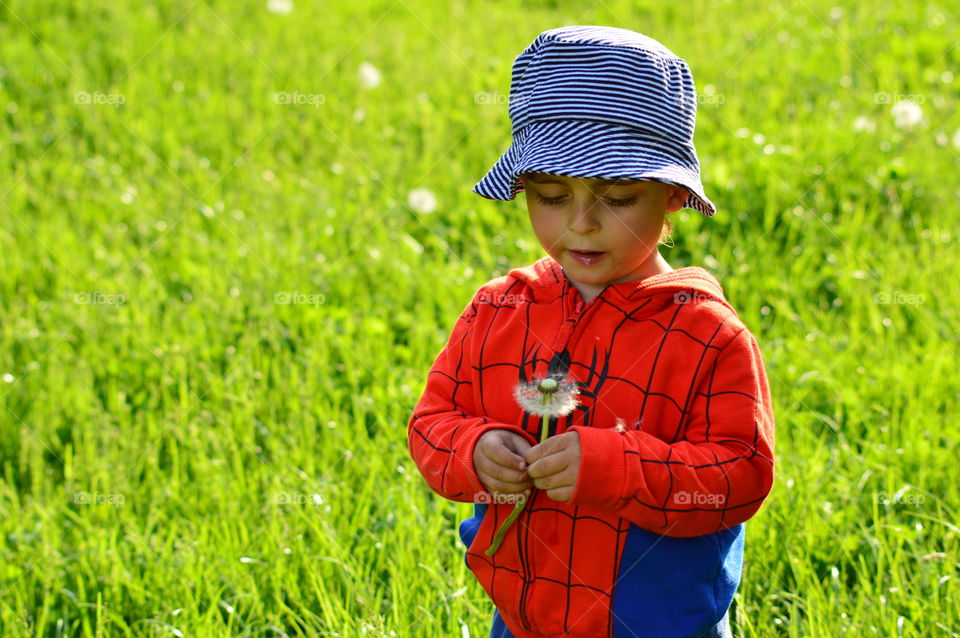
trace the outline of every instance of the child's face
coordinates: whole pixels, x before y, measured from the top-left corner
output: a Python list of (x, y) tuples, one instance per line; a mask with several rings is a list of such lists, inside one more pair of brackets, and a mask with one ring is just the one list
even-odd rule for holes
[[(522, 177), (531, 224), (540, 244), (558, 262), (573, 281), (597, 290), (611, 284), (637, 280), (661, 271), (660, 264), (664, 263), (657, 248), (666, 214), (680, 209), (689, 194), (685, 188), (657, 181), (587, 179), (540, 173), (524, 173)], [(577, 254), (581, 251), (598, 251), (602, 254), (589, 258)]]

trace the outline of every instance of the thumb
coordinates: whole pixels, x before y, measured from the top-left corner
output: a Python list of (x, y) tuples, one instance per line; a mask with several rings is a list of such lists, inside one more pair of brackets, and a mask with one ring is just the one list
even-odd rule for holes
[(523, 454), (515, 449), (511, 440), (507, 439), (502, 441), (501, 446), (494, 449), (490, 456), (494, 461), (503, 466), (508, 467), (512, 467), (521, 470), (525, 469), (526, 465)]
[(546, 456), (563, 447), (564, 439), (560, 436), (554, 436), (548, 438), (544, 441), (528, 449), (524, 454), (525, 459), (528, 464), (531, 464), (542, 457)]
[(524, 438), (512, 432), (509, 436), (505, 437), (503, 442), (505, 447), (514, 453), (521, 457), (524, 457), (525, 453), (532, 445)]

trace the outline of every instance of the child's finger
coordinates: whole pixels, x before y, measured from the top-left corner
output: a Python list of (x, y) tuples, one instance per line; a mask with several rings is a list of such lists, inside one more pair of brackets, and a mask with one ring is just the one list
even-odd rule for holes
[(527, 451), (524, 456), (526, 463), (530, 466), (542, 459), (548, 458), (553, 456), (569, 454), (571, 448), (579, 449), (579, 444), (578, 439), (571, 438), (580, 436), (575, 432), (569, 432), (550, 438)]
[(531, 490), (534, 486), (533, 482), (528, 480), (521, 483), (504, 482), (493, 479), (483, 482), (488, 491), (497, 493), (508, 494), (515, 494)]
[(518, 486), (530, 483), (531, 480), (526, 471), (520, 471), (500, 466), (498, 466), (491, 471), (491, 476), (502, 484), (510, 486), (512, 491), (518, 491)]
[(510, 435), (506, 440), (505, 445), (513, 452), (521, 457), (525, 456), (527, 450), (533, 446), (524, 438), (514, 433), (509, 433)]
[(549, 476), (565, 470), (570, 464), (569, 460), (566, 455), (560, 454), (552, 454), (538, 459), (528, 466), (528, 474), (533, 478), (539, 478)]
[(502, 486), (509, 486), (511, 491), (519, 491), (516, 488), (521, 485), (528, 484), (532, 485), (530, 478), (525, 470), (520, 470), (501, 465), (494, 460), (482, 455), (478, 461), (477, 468), (478, 474), (483, 482), (494, 482)]
[(496, 463), (506, 468), (510, 468), (522, 472), (526, 469), (526, 462), (524, 458), (514, 452), (504, 445), (495, 446), (488, 452), (487, 456)]

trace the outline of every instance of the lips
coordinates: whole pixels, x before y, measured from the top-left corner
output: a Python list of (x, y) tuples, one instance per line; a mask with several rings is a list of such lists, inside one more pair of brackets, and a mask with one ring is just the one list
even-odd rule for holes
[(570, 249), (569, 254), (573, 260), (582, 265), (592, 265), (601, 261), (604, 257), (606, 253), (602, 251), (583, 251)]

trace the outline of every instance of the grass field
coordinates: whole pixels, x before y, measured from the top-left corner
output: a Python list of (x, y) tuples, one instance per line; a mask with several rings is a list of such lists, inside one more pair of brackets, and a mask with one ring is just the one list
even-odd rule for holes
[[(689, 61), (701, 96), (696, 139), (707, 193), (719, 209), (712, 219), (688, 209), (676, 215), (672, 247), (661, 250), (671, 266), (701, 265), (713, 271), (763, 350), (777, 417), (777, 484), (759, 514), (748, 523), (744, 577), (732, 611), (737, 636), (960, 636), (959, 315), (956, 178), (960, 164), (960, 14), (946, 3), (762, 2), (435, 2), (400, 0), (342, 2), (185, 0), (150, 3), (0, 0), (0, 567), (0, 636), (487, 636), (493, 607), (464, 564), (456, 525), (473, 507), (434, 496), (408, 456), (405, 427), (428, 370), (464, 305), (482, 283), (543, 255), (529, 226), (522, 195), (510, 203), (485, 201), (470, 190), (510, 142), (506, 101), (513, 58), (542, 30), (571, 23), (627, 27), (653, 36)], [(414, 211), (408, 195), (420, 187), (437, 197), (435, 211)]]

